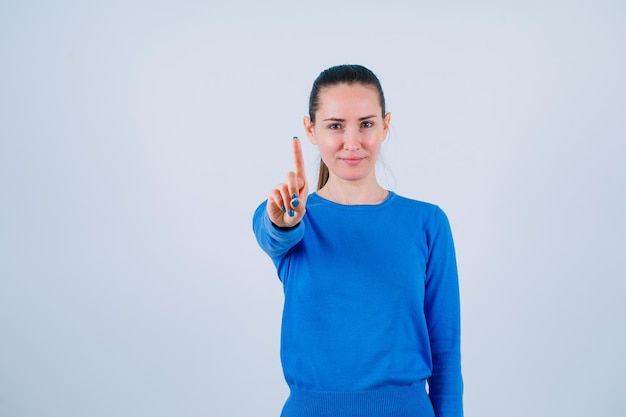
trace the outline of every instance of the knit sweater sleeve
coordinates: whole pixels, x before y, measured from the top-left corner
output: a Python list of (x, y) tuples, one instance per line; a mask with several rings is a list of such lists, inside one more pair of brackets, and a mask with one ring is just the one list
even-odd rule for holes
[(269, 255), (276, 267), (280, 278), (284, 276), (283, 272), (288, 252), (304, 237), (305, 225), (303, 221), (291, 228), (280, 228), (273, 224), (270, 220), (266, 210), (266, 202), (263, 202), (256, 210), (253, 216), (253, 230), (258, 243), (262, 250)]
[(426, 275), (425, 302), (425, 312), (430, 339), (433, 365), (432, 374), (428, 381), (429, 385), (429, 393), (437, 417), (463, 417), (462, 397), (463, 391), (463, 384), (461, 370), (460, 337), (460, 309), (458, 277), (454, 245), (449, 223), (445, 213), (437, 206), (427, 229), (427, 235), (429, 251)]

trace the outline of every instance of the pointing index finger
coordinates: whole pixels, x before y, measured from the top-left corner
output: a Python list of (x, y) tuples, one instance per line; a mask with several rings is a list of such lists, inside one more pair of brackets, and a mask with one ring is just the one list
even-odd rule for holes
[(298, 179), (303, 179), (305, 183), (305, 172), (304, 159), (303, 157), (301, 143), (297, 136), (293, 136), (293, 152), (294, 156), (295, 172)]

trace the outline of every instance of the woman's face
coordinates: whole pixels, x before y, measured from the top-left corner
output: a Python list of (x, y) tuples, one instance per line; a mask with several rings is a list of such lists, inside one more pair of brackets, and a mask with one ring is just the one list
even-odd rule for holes
[(319, 147), (321, 158), (328, 167), (331, 175), (347, 181), (357, 181), (375, 178), (374, 167), (379, 154), (381, 144), (387, 136), (390, 117), (389, 112), (383, 117), (380, 103), (377, 91), (372, 87), (356, 84), (340, 84), (325, 88), (319, 91), (319, 107), (315, 115), (315, 121), (314, 125), (307, 117), (304, 121), (308, 139)]

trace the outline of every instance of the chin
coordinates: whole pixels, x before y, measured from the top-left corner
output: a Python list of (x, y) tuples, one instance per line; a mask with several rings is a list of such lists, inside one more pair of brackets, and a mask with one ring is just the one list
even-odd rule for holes
[(335, 175), (339, 178), (345, 181), (358, 181), (367, 178), (370, 173), (371, 172), (353, 172), (355, 171), (350, 172), (346, 172), (346, 170), (337, 170), (339, 171), (335, 171)]

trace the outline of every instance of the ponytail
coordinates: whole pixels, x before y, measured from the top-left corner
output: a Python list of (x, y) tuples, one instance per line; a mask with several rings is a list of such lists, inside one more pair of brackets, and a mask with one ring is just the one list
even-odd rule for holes
[(317, 189), (318, 191), (325, 186), (329, 178), (329, 170), (326, 164), (320, 159), (319, 171)]

